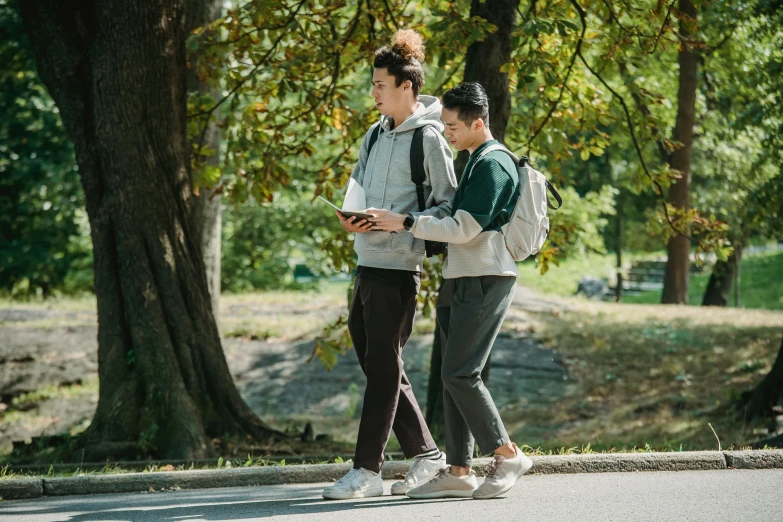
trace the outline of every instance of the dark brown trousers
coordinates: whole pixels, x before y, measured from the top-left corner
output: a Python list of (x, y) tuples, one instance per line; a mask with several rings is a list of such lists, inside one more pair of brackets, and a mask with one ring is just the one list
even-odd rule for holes
[(420, 280), (418, 273), (394, 270), (360, 268), (357, 277), (348, 322), (349, 330), (358, 359), (367, 379), (353, 468), (364, 468), (374, 472), (380, 471), (384, 458), (384, 451), (393, 430), (407, 459), (437, 448), (430, 433), (403, 368), (402, 351), (412, 331)]

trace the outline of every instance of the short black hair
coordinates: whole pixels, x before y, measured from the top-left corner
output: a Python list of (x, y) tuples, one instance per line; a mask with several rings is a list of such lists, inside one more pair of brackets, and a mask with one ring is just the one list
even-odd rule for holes
[(489, 106), (487, 94), (482, 86), (476, 82), (464, 82), (446, 92), (443, 96), (443, 108), (450, 110), (456, 110), (459, 120), (469, 125), (478, 119), (482, 119), (485, 126), (489, 127)]

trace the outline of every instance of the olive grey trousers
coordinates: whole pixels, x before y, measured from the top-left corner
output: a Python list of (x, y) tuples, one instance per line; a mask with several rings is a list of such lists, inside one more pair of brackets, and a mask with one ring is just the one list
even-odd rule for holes
[(508, 276), (482, 276), (445, 279), (440, 291), (437, 313), (442, 343), (442, 369), (441, 374), (444, 386), (444, 416), (446, 451), (448, 464), (459, 466), (470, 466), (474, 448), (474, 438), (483, 453), (491, 453), (497, 448), (507, 443), (509, 438), (492, 398), (481, 378), (481, 374), (515, 293), (516, 278)]

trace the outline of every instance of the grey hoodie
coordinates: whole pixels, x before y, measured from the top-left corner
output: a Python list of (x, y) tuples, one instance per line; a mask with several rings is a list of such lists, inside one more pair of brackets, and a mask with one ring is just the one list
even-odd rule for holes
[[(392, 117), (382, 117), (380, 121), (372, 126), (363, 139), (358, 160), (351, 177), (365, 189), (367, 207), (388, 209), (401, 214), (428, 215), (440, 218), (449, 216), (457, 185), (451, 150), (442, 134), (444, 126), (440, 118), (442, 106), (436, 97), (420, 95), (417, 110), (400, 125), (390, 131)], [(394, 234), (378, 231), (357, 233), (354, 246), (360, 266), (415, 271), (420, 271), (425, 252), (425, 241), (414, 237), (410, 232), (402, 230)], [(428, 125), (432, 126), (423, 133), (424, 167), (426, 178), (424, 185), (426, 211), (419, 212), (416, 187), (411, 180), (410, 150), (414, 129)], [(383, 130), (369, 155), (368, 150), (370, 136), (379, 123)]]

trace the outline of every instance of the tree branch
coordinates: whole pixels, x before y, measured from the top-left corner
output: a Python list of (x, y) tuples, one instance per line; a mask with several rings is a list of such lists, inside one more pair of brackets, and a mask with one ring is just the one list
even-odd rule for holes
[(395, 29), (399, 29), (400, 27), (395, 18), (393, 13), (392, 12), (387, 0), (383, 0), (385, 8), (387, 12), (391, 19)]
[[(286, 33), (285, 31), (281, 31), (281, 33), (261, 60), (252, 68), (250, 72), (231, 89), (231, 91), (219, 101), (210, 109), (201, 113), (193, 115), (189, 115), (188, 118), (193, 117), (197, 117), (202, 115), (206, 116), (204, 124), (200, 133), (198, 149), (196, 155), (200, 156), (211, 117), (215, 110), (219, 108), (225, 101), (232, 97), (247, 80), (254, 75), (257, 70), (263, 65), (282, 40)], [(292, 23), (299, 11), (305, 4), (307, 0), (302, 0), (289, 17), (284, 27), (286, 27)]]
[[(577, 42), (576, 48), (571, 60), (564, 79), (557, 99), (551, 104), (550, 109), (538, 128), (533, 135), (528, 141), (526, 145), (529, 148), (532, 143), (543, 129), (562, 99), (565, 90), (576, 59), (580, 52), (587, 26), (584, 17), (584, 10), (579, 14), (582, 18), (582, 31)], [(582, 7), (573, 2), (579, 9)]]
[(658, 34), (655, 40), (652, 50), (647, 54), (653, 54), (656, 50), (670, 18), (672, 8), (674, 4), (674, 0), (667, 7), (667, 13), (665, 17), (664, 21)]
[[(684, 233), (676, 227), (669, 214), (668, 206), (664, 198), (663, 188), (650, 172), (644, 159), (643, 153), (636, 137), (632, 120), (628, 107), (623, 97), (616, 91), (590, 66), (582, 54), (580, 49), (577, 54), (584, 65), (610, 92), (620, 103), (624, 112), (632, 141), (641, 165), (645, 173), (650, 180), (654, 187), (656, 194), (661, 202), (665, 217), (671, 229), (677, 234), (687, 238), (691, 241), (696, 242), (691, 236)], [(586, 27), (586, 16), (584, 11), (579, 5), (576, 0), (568, 0), (577, 8), (583, 27)]]

